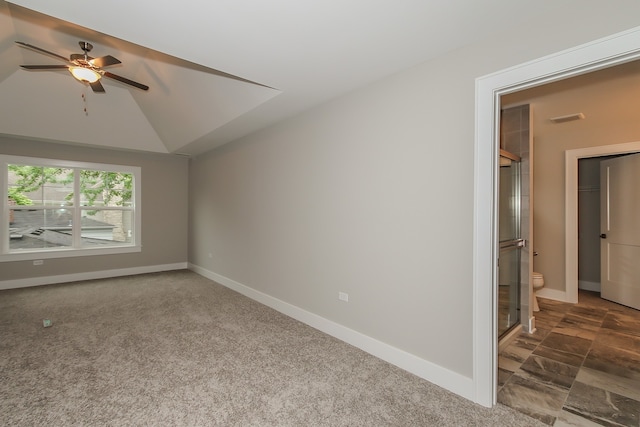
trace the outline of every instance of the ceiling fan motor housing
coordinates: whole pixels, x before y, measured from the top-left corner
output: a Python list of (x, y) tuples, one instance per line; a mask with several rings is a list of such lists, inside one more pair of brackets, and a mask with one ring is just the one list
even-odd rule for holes
[(88, 61), (94, 58), (88, 56), (88, 52), (89, 52), (93, 49), (93, 45), (87, 42), (81, 41), (79, 41), (79, 44), (84, 53), (82, 54), (71, 54), (70, 56), (70, 60), (73, 61), (79, 61), (85, 65), (89, 65)]
[(82, 50), (86, 53), (90, 52), (93, 48), (93, 45), (87, 42), (81, 41), (79, 41), (79, 44)]

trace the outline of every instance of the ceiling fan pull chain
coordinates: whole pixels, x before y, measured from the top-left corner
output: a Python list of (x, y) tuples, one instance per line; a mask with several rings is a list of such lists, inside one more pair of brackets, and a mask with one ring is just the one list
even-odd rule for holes
[(87, 102), (86, 91), (86, 86), (85, 88), (84, 86), (82, 95), (83, 103), (84, 105), (83, 110), (86, 116), (88, 116)]

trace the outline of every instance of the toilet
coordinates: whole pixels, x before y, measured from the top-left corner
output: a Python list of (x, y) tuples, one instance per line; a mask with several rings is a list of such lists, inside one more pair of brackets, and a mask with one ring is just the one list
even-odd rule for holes
[(536, 292), (541, 289), (544, 285), (544, 278), (542, 274), (538, 272), (532, 272), (533, 298), (533, 311), (536, 312), (540, 311), (536, 295)]

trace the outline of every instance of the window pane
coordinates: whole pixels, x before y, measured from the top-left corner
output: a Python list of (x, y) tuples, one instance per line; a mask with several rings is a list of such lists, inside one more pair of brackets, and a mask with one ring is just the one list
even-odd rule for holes
[(21, 205), (50, 206), (68, 206), (72, 204), (73, 192), (73, 170), (64, 168), (50, 167), (30, 166), (10, 164), (8, 168), (8, 196), (12, 204)]
[(132, 243), (132, 234), (133, 214), (131, 211), (111, 210), (96, 210), (98, 211), (82, 210), (82, 243), (83, 247), (97, 247), (101, 246), (128, 243)]
[(52, 248), (72, 247), (72, 238), (71, 233), (72, 221), (71, 223), (72, 214), (69, 209), (29, 209), (22, 208), (18, 209), (14, 209), (10, 215), (10, 251), (25, 249)]
[(80, 198), (82, 206), (97, 206), (114, 207), (125, 206), (130, 207), (132, 204), (133, 175), (129, 173), (89, 170), (82, 170), (80, 173), (80, 183), (81, 193)]

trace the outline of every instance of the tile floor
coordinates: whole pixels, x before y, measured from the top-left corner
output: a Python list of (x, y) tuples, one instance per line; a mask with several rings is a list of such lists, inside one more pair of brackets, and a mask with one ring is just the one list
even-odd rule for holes
[(545, 423), (554, 426), (640, 426), (640, 311), (601, 299), (597, 293), (580, 290), (578, 304), (570, 304), (539, 298), (540, 312), (535, 313), (537, 330), (532, 335), (524, 332), (515, 338), (499, 353), (498, 392), (498, 401)]

